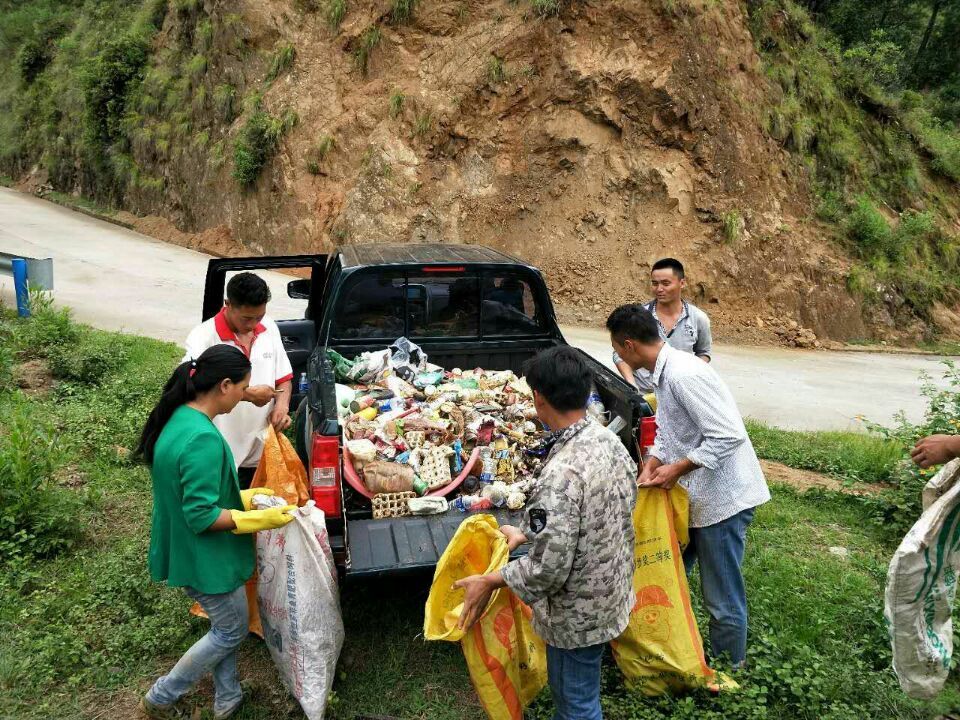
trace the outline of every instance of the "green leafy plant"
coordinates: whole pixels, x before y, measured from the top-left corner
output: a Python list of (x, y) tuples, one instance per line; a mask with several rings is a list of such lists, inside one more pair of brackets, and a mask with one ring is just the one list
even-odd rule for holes
[(85, 64), (81, 73), (81, 82), (84, 93), (88, 134), (97, 142), (111, 142), (121, 137), (122, 127), (121, 122), (126, 109), (127, 100), (133, 87), (142, 79), (143, 69), (148, 59), (149, 46), (146, 38), (140, 35), (129, 34), (106, 42), (102, 50)]
[(847, 234), (854, 243), (858, 251), (863, 255), (868, 257), (884, 250), (889, 245), (892, 235), (890, 227), (883, 215), (879, 212), (869, 197), (862, 195), (857, 198), (853, 208), (846, 221)]
[(69, 345), (60, 344), (53, 347), (48, 357), (48, 365), (53, 375), (59, 379), (89, 385), (98, 385), (108, 375), (123, 365), (126, 360), (125, 348), (119, 345), (110, 338), (88, 332), (80, 332), (77, 340)]
[(13, 331), (15, 343), (20, 354), (26, 358), (47, 358), (58, 348), (71, 345), (77, 341), (79, 334), (77, 327), (73, 322), (68, 308), (57, 309), (53, 305), (52, 296), (47, 293), (32, 292), (30, 296), (31, 318), (17, 320)]

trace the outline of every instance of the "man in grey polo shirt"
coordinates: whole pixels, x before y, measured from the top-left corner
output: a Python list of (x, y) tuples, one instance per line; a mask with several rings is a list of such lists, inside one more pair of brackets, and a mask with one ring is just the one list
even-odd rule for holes
[[(651, 279), (655, 299), (645, 306), (653, 315), (658, 325), (660, 337), (673, 348), (693, 354), (707, 362), (711, 360), (712, 338), (709, 317), (701, 309), (682, 299), (682, 292), (686, 287), (684, 267), (680, 261), (672, 258), (662, 258), (652, 266)], [(649, 372), (642, 368), (634, 370), (614, 350), (613, 362), (625, 380), (644, 393), (654, 391), (654, 386)]]
[(710, 644), (714, 658), (725, 654), (736, 667), (744, 663), (747, 637), (747, 608), (745, 587), (741, 571), (747, 530), (756, 507), (771, 499), (759, 462), (732, 394), (716, 372), (707, 364), (663, 342), (656, 320), (643, 306), (636, 304), (618, 307), (607, 320), (613, 346), (630, 367), (647, 369), (655, 386), (658, 400), (656, 441), (638, 479), (638, 486), (670, 489), (679, 482), (689, 493), (689, 543), (682, 554), (688, 573), (699, 562), (704, 604), (710, 616)]

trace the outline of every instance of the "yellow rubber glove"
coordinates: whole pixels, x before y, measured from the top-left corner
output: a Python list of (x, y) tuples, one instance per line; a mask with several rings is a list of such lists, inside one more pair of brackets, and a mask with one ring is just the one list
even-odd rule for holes
[(263, 530), (268, 530), (282, 527), (293, 520), (293, 516), (287, 513), (291, 510), (296, 509), (296, 505), (290, 505), (248, 511), (230, 510), (231, 516), (236, 526), (232, 533), (237, 534), (248, 534)]
[(258, 488), (252, 488), (240, 491), (241, 498), (243, 505), (243, 510), (248, 511), (254, 509), (252, 503), (252, 499), (254, 495), (262, 495), (271, 496), (275, 495), (274, 490), (263, 487)]

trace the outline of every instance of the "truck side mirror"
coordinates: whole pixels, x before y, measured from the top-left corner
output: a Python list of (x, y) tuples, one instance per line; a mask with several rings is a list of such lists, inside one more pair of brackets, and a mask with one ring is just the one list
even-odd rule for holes
[(297, 299), (310, 299), (311, 281), (310, 279), (299, 279), (288, 282), (287, 287), (287, 293), (290, 298)]

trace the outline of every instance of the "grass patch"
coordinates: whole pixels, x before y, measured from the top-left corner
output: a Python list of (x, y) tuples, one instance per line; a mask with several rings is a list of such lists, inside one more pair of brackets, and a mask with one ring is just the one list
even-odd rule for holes
[(487, 79), (490, 84), (498, 84), (504, 81), (506, 77), (506, 73), (503, 59), (493, 54), (488, 61), (487, 66)]
[(346, 0), (328, 0), (325, 10), (325, 18), (330, 28), (335, 31), (338, 30), (347, 12), (347, 5)]
[(80, 196), (76, 196), (55, 191), (49, 191), (44, 197), (64, 206), (82, 209), (99, 215), (103, 215), (112, 217), (116, 215), (117, 211), (91, 199)]
[(270, 83), (292, 67), (296, 57), (296, 48), (291, 44), (287, 43), (282, 45), (276, 50), (271, 59), (270, 65), (264, 82)]
[(746, 420), (747, 429), (759, 457), (778, 462), (795, 468), (819, 472), (847, 482), (878, 483), (888, 482), (902, 455), (902, 449), (898, 443), (872, 434), (854, 432), (834, 431), (801, 432), (780, 429), (757, 421)]
[(433, 130), (433, 119), (432, 115), (429, 111), (425, 111), (417, 116), (414, 126), (414, 135), (420, 138), (427, 136)]
[(332, 151), (336, 144), (335, 139), (331, 136), (323, 135), (315, 145), (308, 150), (306, 158), (306, 166), (309, 173), (316, 175), (322, 174), (322, 168), (321, 164), (328, 154)]
[[(0, 716), (31, 720), (88, 717), (94, 712), (122, 718), (132, 713), (139, 694), (205, 632), (207, 624), (186, 614), (190, 603), (181, 592), (151, 582), (146, 569), (151, 491), (147, 469), (129, 462), (127, 452), (182, 350), (171, 344), (86, 329), (45, 315), (41, 331), (30, 327), (38, 318), (18, 322), (7, 310), (0, 319), (0, 346), (19, 354), (30, 338), (46, 338), (36, 351), (48, 356), (69, 338), (89, 335), (94, 342), (123, 348), (123, 360), (94, 381), (65, 380), (47, 395), (29, 397), (8, 389), (0, 398), (1, 413), (17, 404), (30, 416), (29, 428), (56, 427), (56, 453), (32, 439), (27, 445), (32, 458), (44, 466), (28, 477), (53, 477), (68, 464), (86, 479), (90, 500), (73, 510), (72, 520), (89, 531), (53, 555), (17, 565), (0, 555), (0, 686)], [(646, 699), (627, 692), (608, 654), (603, 667), (603, 710), (611, 720), (788, 720), (819, 717), (841, 720), (870, 717), (925, 720), (960, 703), (956, 680), (951, 679), (940, 698), (928, 704), (905, 699), (889, 669), (889, 645), (881, 614), (882, 588), (891, 548), (863, 518), (863, 506), (854, 498), (820, 492), (803, 494), (774, 486), (772, 501), (759, 509), (749, 533), (744, 569), (750, 604), (749, 670), (738, 677), (743, 689), (716, 697), (703, 693)], [(345, 583), (340, 593), (347, 635), (327, 716), (334, 720), (373, 715), (440, 720), (482, 720), (484, 714), (470, 684), (461, 651), (455, 643), (424, 643), (421, 633), (429, 574), (393, 582)], [(299, 716), (282, 690), (257, 692), (241, 712), (245, 720)], [(257, 677), (267, 688), (277, 688), (278, 676), (262, 643), (247, 641), (240, 650), (241, 675)], [(801, 447), (798, 435), (750, 425), (757, 445), (776, 439)], [(208, 682), (186, 701), (197, 717), (209, 717), (212, 695)], [(546, 689), (527, 712), (527, 720), (546, 720), (553, 710)], [(708, 627), (693, 576), (694, 606), (701, 628)], [(844, 560), (827, 552), (832, 545), (847, 547), (850, 555)], [(833, 450), (848, 456), (846, 440)]]
[(721, 220), (723, 237), (726, 243), (731, 244), (737, 243), (740, 238), (743, 227), (743, 221), (742, 217), (736, 208), (722, 214)]
[(381, 32), (378, 25), (372, 25), (366, 29), (360, 37), (358, 45), (354, 51), (354, 59), (357, 67), (363, 76), (367, 75), (370, 59), (373, 51), (381, 41)]
[(406, 96), (400, 89), (394, 89), (389, 100), (389, 111), (391, 119), (399, 116), (403, 109)]
[(561, 0), (531, 0), (531, 7), (534, 13), (542, 17), (554, 16), (559, 15), (561, 7)]
[(409, 21), (412, 16), (416, 4), (416, 0), (392, 0), (390, 13), (393, 23), (401, 23)]

